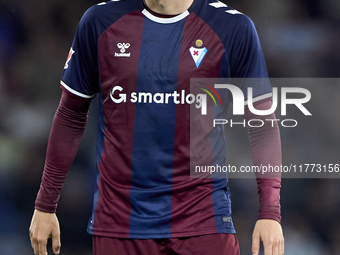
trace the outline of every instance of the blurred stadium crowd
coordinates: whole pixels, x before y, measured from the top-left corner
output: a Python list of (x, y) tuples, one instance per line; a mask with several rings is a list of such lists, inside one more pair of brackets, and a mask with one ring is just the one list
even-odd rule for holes
[[(29, 240), (28, 229), (33, 211), (35, 197), (39, 187), (50, 126), (61, 92), (59, 88), (59, 79), (79, 20), (86, 9), (98, 1), (92, 0), (79, 0), (75, 1), (61, 0), (0, 0), (0, 254), (13, 255), (33, 254)], [(231, 0), (226, 3), (251, 17), (256, 24), (271, 77), (340, 77), (340, 1), (336, 0)], [(317, 254), (332, 255), (340, 254), (340, 179), (284, 179), (281, 196), (282, 204), (282, 221), (286, 244), (286, 254), (291, 255)], [(62, 254), (91, 254), (91, 237), (86, 234), (86, 226), (92, 207), (93, 176), (96, 126), (95, 122), (96, 102), (90, 110), (90, 120), (84, 136), (80, 150), (64, 185), (58, 210), (62, 236)], [(339, 143), (340, 139), (338, 104), (333, 96), (340, 95), (340, 85), (334, 87), (320, 86), (318, 97), (322, 98), (319, 102), (335, 101), (331, 108), (322, 109), (323, 104), (317, 105), (324, 112), (322, 121), (316, 121), (312, 127), (305, 127), (296, 131), (282, 130), (283, 160), (287, 163), (295, 162), (312, 163), (316, 155), (327, 163), (340, 163)], [(256, 184), (254, 179), (231, 179), (230, 183), (232, 192), (233, 215), (241, 247), (241, 254), (250, 254), (252, 228), (256, 220), (258, 207)], [(231, 145), (240, 139), (245, 141), (240, 150), (248, 153), (236, 153), (233, 147), (228, 148), (232, 162), (251, 160), (246, 131), (241, 131), (242, 139), (233, 134), (228, 138)]]

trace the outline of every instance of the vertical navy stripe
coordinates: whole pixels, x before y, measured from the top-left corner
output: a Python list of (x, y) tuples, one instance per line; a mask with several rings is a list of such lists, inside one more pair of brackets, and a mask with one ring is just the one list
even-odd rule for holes
[(212, 185), (215, 191), (212, 194), (213, 204), (215, 215), (215, 221), (217, 233), (225, 233), (226, 229), (230, 233), (236, 233), (234, 227), (231, 215), (231, 208), (230, 191), (228, 185), (228, 179), (215, 178)]
[[(214, 177), (212, 186), (214, 190), (212, 194), (213, 205), (215, 216), (215, 222), (217, 233), (225, 233), (226, 229), (230, 233), (236, 233), (234, 227), (232, 219), (230, 192), (228, 184), (227, 173), (218, 173), (212, 176)], [(225, 132), (224, 125), (217, 125), (212, 131), (210, 135), (211, 143), (213, 150), (214, 161), (213, 166), (217, 165), (222, 167), (226, 165), (226, 161)], [(229, 90), (221, 89), (217, 89), (217, 92), (221, 98), (223, 106), (219, 105), (213, 107), (214, 111), (214, 119), (222, 119), (226, 116), (230, 103), (231, 96)], [(230, 68), (226, 53), (224, 52), (222, 59), (218, 77), (229, 78), (230, 76)], [(229, 84), (232, 81), (228, 81)]]
[[(234, 224), (233, 226), (231, 207), (230, 192), (228, 184), (227, 173), (214, 173), (213, 176), (214, 177), (212, 186), (214, 190), (212, 197), (215, 216), (215, 222), (217, 233), (225, 233), (226, 229), (230, 233), (235, 233)], [(217, 165), (222, 167), (226, 165), (226, 152), (224, 131), (224, 125), (217, 125), (210, 134), (211, 143), (213, 151), (214, 160), (213, 166)], [(214, 106), (214, 119), (223, 119), (226, 114), (229, 104), (230, 98), (230, 94), (229, 90), (217, 89), (217, 93), (220, 95), (222, 102), (223, 106), (220, 105)]]
[(99, 188), (100, 173), (99, 172), (99, 165), (101, 161), (101, 157), (103, 152), (104, 146), (104, 132), (106, 128), (105, 122), (105, 118), (103, 110), (103, 97), (101, 92), (98, 96), (99, 96), (99, 104), (98, 129), (97, 135), (96, 152), (96, 181), (94, 194), (92, 214), (88, 224), (88, 230), (87, 228), (88, 233), (93, 234), (94, 220), (95, 222), (95, 215), (98, 202), (100, 193)]
[[(176, 107), (172, 96), (167, 104), (149, 103), (148, 98), (146, 103), (142, 102), (136, 103), (135, 112), (135, 119), (132, 158), (132, 186), (130, 194), (132, 209), (130, 217), (130, 238), (142, 238), (146, 234), (155, 235), (155, 238), (169, 237), (170, 232), (171, 214), (174, 142)], [(137, 93), (149, 92), (153, 95), (157, 93), (172, 93), (177, 90), (178, 71), (181, 43), (184, 20), (171, 24), (159, 24), (145, 18), (138, 66)]]

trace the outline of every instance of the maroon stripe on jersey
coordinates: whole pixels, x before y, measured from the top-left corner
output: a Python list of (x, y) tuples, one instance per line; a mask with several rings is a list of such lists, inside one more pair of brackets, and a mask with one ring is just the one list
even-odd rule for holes
[[(138, 62), (141, 41), (143, 29), (144, 17), (139, 10), (126, 15), (121, 18), (105, 31), (99, 39), (99, 59), (101, 86), (104, 118), (106, 130), (103, 130), (104, 134), (104, 146), (99, 167), (100, 176), (99, 185), (100, 194), (95, 213), (94, 230), (94, 235), (111, 236), (113, 232), (117, 234), (122, 238), (129, 238), (129, 218), (131, 211), (130, 197), (131, 181), (131, 162), (133, 142), (135, 105), (131, 103), (116, 103), (111, 99), (110, 92), (119, 85), (123, 90), (122, 92), (116, 90), (112, 97), (119, 99), (121, 95), (118, 93), (130, 94), (136, 90)], [(111, 234), (106, 232), (110, 229)], [(111, 132), (106, 132), (108, 128)]]
[[(203, 159), (212, 165), (214, 158), (210, 138), (200, 136), (209, 133), (212, 126), (199, 128), (195, 130), (196, 125), (195, 121), (199, 121), (202, 116), (199, 109), (195, 109), (194, 103), (190, 106), (187, 104), (178, 104), (176, 110), (175, 143), (174, 151), (173, 180), (172, 213), (171, 231), (173, 237), (189, 235), (196, 235), (212, 233), (216, 233), (212, 195), (213, 190), (211, 178), (190, 178), (189, 169), (200, 163), (197, 161), (193, 161), (194, 158)], [(188, 95), (190, 92), (190, 78), (209, 78), (218, 77), (224, 51), (223, 45), (214, 31), (197, 16), (192, 12), (186, 19), (183, 31), (178, 77), (178, 83), (177, 92), (185, 90)], [(200, 48), (206, 47), (208, 51), (200, 64), (197, 68), (189, 50), (191, 47)], [(213, 123), (212, 120), (214, 118), (213, 107), (209, 107), (212, 102), (208, 97), (208, 112), (205, 118), (211, 118), (211, 122), (204, 120), (203, 123)], [(196, 45), (198, 38), (203, 42), (203, 46), (199, 43)], [(187, 176), (182, 173), (187, 171)]]

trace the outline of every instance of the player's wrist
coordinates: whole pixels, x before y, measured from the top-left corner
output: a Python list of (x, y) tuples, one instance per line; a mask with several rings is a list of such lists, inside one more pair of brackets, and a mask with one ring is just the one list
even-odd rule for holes
[(258, 220), (272, 220), (276, 221), (281, 224), (281, 220), (282, 218), (280, 213), (274, 212), (262, 212), (260, 211), (258, 216)]
[(57, 205), (58, 204), (53, 204), (43, 203), (39, 201), (36, 201), (35, 204), (35, 210), (46, 213), (56, 213)]

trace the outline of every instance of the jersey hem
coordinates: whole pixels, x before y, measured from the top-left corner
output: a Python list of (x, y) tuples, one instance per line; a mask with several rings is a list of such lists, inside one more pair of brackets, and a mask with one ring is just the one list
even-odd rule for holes
[(83, 98), (90, 99), (94, 97), (96, 95), (87, 95), (79, 92), (75, 90), (70, 87), (64, 82), (61, 79), (60, 84), (61, 86), (71, 93), (78, 96)]
[(128, 233), (108, 231), (106, 230), (98, 230), (90, 229), (88, 228), (87, 232), (92, 235), (96, 236), (111, 237), (116, 238), (139, 239), (150, 239), (169, 238), (173, 238), (188, 237), (205, 235), (212, 234), (218, 234), (223, 233), (232, 234), (236, 234), (236, 232), (234, 228), (213, 228), (201, 230), (189, 231), (182, 232), (160, 233), (155, 234), (130, 232)]

